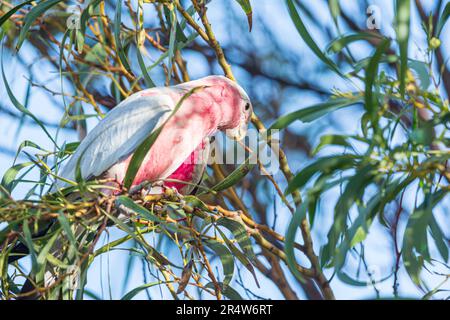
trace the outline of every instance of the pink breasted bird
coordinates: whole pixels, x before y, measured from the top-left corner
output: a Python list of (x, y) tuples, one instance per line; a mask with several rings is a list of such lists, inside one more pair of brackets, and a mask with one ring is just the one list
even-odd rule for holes
[[(203, 87), (186, 98), (177, 112), (168, 121), (145, 157), (132, 183), (132, 187), (146, 181), (154, 181), (168, 179), (182, 180), (188, 183), (164, 182), (165, 186), (177, 188), (180, 193), (188, 194), (199, 181), (206, 165), (204, 156), (209, 146), (209, 137), (213, 136), (218, 130), (226, 132), (227, 136), (237, 140), (245, 136), (252, 111), (252, 105), (246, 92), (236, 83), (222, 76), (210, 76), (170, 87), (158, 87), (137, 92), (123, 101), (93, 128), (79, 146), (59, 175), (70, 180), (75, 180), (75, 172), (78, 164), (83, 179), (101, 178), (112, 179), (120, 185), (123, 181), (131, 158), (135, 150), (150, 134), (167, 120), (181, 98), (194, 88)], [(63, 187), (67, 185), (60, 180), (56, 186)]]
[[(115, 180), (119, 185), (123, 182), (131, 157), (139, 145), (155, 130), (169, 119), (144, 159), (132, 183), (132, 187), (147, 181), (155, 181), (167, 179), (174, 179), (189, 183), (163, 182), (166, 187), (175, 187), (181, 194), (188, 194), (200, 180), (206, 165), (206, 159), (201, 158), (208, 147), (209, 138), (218, 131), (225, 131), (229, 137), (238, 140), (245, 136), (252, 111), (252, 106), (248, 96), (238, 84), (222, 76), (210, 76), (171, 87), (161, 87), (144, 90), (134, 94), (123, 101), (110, 112), (86, 136), (58, 176), (74, 181), (78, 165), (83, 179), (106, 178)], [(202, 87), (186, 98), (173, 117), (169, 118), (179, 101), (192, 89)], [(55, 281), (56, 274), (50, 268), (45, 274), (45, 282), (48, 286)], [(34, 290), (31, 282), (27, 281), (22, 289), (22, 293)], [(55, 187), (63, 187), (68, 186), (64, 181), (58, 180)], [(59, 245), (55, 245), (53, 256), (59, 256)], [(28, 298), (35, 299), (40, 295), (33, 295)], [(23, 247), (13, 249), (22, 252)]]

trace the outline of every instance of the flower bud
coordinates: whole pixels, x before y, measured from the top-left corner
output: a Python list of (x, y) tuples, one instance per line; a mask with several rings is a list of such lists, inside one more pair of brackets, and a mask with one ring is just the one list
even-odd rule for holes
[(441, 44), (441, 42), (438, 38), (434, 37), (430, 39), (429, 44), (430, 48), (434, 50), (438, 48)]

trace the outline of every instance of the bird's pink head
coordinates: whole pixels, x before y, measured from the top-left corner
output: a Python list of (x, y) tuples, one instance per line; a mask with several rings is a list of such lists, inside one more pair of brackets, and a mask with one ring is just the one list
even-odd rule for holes
[(197, 80), (184, 83), (177, 86), (175, 86), (184, 90), (190, 90), (199, 87), (205, 87), (194, 94), (200, 96), (203, 101), (207, 100), (210, 101), (208, 108), (213, 109), (219, 119), (217, 129), (224, 131), (228, 137), (236, 140), (240, 140), (244, 138), (247, 132), (247, 128), (252, 114), (252, 104), (247, 94), (242, 87), (235, 82), (223, 76), (209, 76)]

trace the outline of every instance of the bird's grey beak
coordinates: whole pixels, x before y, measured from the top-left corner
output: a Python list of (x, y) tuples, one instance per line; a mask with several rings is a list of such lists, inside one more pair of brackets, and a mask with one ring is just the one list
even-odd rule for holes
[(239, 126), (235, 128), (226, 130), (226, 135), (230, 138), (235, 140), (238, 141), (243, 140), (247, 133), (247, 125), (248, 124), (244, 123)]

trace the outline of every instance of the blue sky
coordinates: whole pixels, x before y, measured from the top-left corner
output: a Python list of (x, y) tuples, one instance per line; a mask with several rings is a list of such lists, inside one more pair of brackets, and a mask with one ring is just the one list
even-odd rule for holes
[[(324, 88), (348, 90), (352, 87), (347, 83), (314, 72), (313, 67), (308, 71), (308, 61), (312, 67), (318, 60), (305, 45), (296, 32), (282, 1), (272, 0), (256, 0), (254, 4), (254, 20), (256, 24), (259, 19), (268, 19), (281, 44), (298, 55), (302, 66), (306, 65), (305, 70), (293, 70), (293, 72), (304, 72), (319, 81)], [(120, 298), (123, 293), (143, 283), (142, 263), (136, 258), (129, 281), (124, 291), (121, 285), (127, 262), (127, 251), (111, 251), (95, 261), (89, 273), (88, 288), (101, 297), (108, 299), (111, 291), (112, 298)], [(358, 107), (343, 110), (312, 124), (295, 123), (292, 129), (298, 132), (307, 132), (313, 145), (317, 142), (320, 134), (329, 132), (352, 133), (359, 131), (358, 120), (362, 112)], [(0, 122), (1, 147), (15, 151), (22, 141), (29, 140), (51, 149), (52, 145), (40, 129), (28, 120), (18, 132), (19, 122), (10, 117), (2, 115)], [(376, 224), (369, 235), (366, 246), (368, 263), (380, 277), (388, 273), (392, 265), (392, 246), (383, 228)], [(55, 106), (55, 101), (60, 102), (61, 97), (55, 96), (53, 100), (39, 90), (31, 89), (30, 110), (41, 119), (51, 122), (59, 121), (62, 116), (61, 110)], [(332, 189), (325, 197), (321, 212), (318, 216), (313, 230), (316, 252), (326, 241), (326, 232), (331, 224), (332, 205), (339, 194), (339, 189)], [(4, 67), (14, 93), (20, 101), (24, 100), (27, 83), (28, 71), (18, 64), (16, 58), (4, 52)], [(60, 91), (59, 75), (49, 72), (49, 67), (45, 61), (35, 60), (34, 55), (27, 53), (32, 49), (25, 43), (20, 53), (20, 57), (28, 62), (32, 70), (39, 73), (41, 78), (33, 80)], [(220, 42), (237, 41), (240, 36), (227, 32), (226, 14), (216, 0), (211, 2), (208, 13)], [(338, 298), (367, 298), (374, 297), (374, 288), (351, 287), (334, 278), (331, 284)], [(249, 272), (241, 268), (241, 274), (247, 287), (259, 296), (274, 299), (283, 298), (271, 281), (261, 281), (261, 289), (256, 288)], [(282, 107), (284, 113), (304, 107), (319, 101), (318, 97), (300, 92), (292, 92)], [(192, 78), (204, 77), (209, 72), (202, 57), (187, 50), (185, 57), (188, 61)], [(391, 8), (392, 1), (372, 1), (382, 8), (382, 32), (392, 36), (396, 35), (391, 25), (393, 16)], [(401, 296), (420, 296), (420, 294), (402, 270), (399, 291)], [(289, 216), (286, 209), (278, 202), (276, 206), (280, 216), (275, 229), (283, 234), (287, 226)], [(425, 35), (418, 29), (413, 31), (415, 41), (411, 43), (412, 57), (420, 59), (422, 54), (416, 48), (424, 43)], [(0, 176), (12, 165), (13, 155), (0, 152)], [(324, 25), (331, 25), (331, 19), (326, 10), (312, 0), (311, 5), (320, 16)], [(59, 134), (58, 140), (60, 144), (77, 140), (76, 133), (63, 129)], [(309, 161), (304, 155), (294, 155), (290, 159), (295, 172)], [(377, 285), (382, 295), (392, 295), (392, 279)], [(440, 208), (439, 218), (444, 227), (449, 218), (448, 206)], [(152, 298), (170, 298), (166, 290), (150, 289)], [(352, 9), (355, 14), (366, 16), (355, 3), (342, 1), (345, 8)], [(256, 27), (250, 36), (256, 41), (264, 42), (264, 33)], [(370, 52), (367, 47), (360, 45), (354, 48), (358, 57), (364, 57)], [(30, 186), (22, 185), (15, 190), (14, 196), (20, 199), (27, 191)], [(5, 92), (4, 85), (0, 84), (0, 93), (3, 98), (0, 105), (11, 107)], [(236, 66), (234, 70), (238, 79), (242, 79), (242, 84), (245, 89), (246, 74)], [(311, 28), (311, 32), (321, 46), (325, 47), (326, 43), (320, 36), (320, 32)], [(117, 238), (122, 232), (113, 229), (109, 230), (109, 241)], [(431, 288), (439, 282), (441, 278), (429, 276), (427, 280)], [(136, 298), (146, 299), (146, 294), (142, 291)], [(106, 243), (108, 235), (104, 235), (99, 245)], [(88, 123), (89, 128), (95, 125), (96, 120), (92, 119)], [(413, 25), (417, 26), (418, 17), (413, 15)], [(245, 15), (242, 14), (240, 23), (246, 24)], [(239, 288), (235, 280), (240, 278), (235, 274), (234, 287)], [(162, 84), (161, 79), (155, 78), (158, 84)], [(220, 262), (216, 261), (217, 267), (221, 270)], [(443, 32), (450, 31), (449, 24)], [(412, 206), (414, 199), (407, 199)], [(276, 179), (281, 180), (281, 175), (276, 175)], [(153, 19), (150, 14), (145, 19)], [(51, 133), (56, 133), (56, 129), (51, 129)], [(171, 252), (163, 252), (170, 257)], [(326, 271), (327, 276), (331, 276), (330, 272)], [(216, 73), (221, 74), (218, 67)], [(234, 9), (239, 10), (237, 4)], [(449, 283), (446, 288), (450, 289)]]

